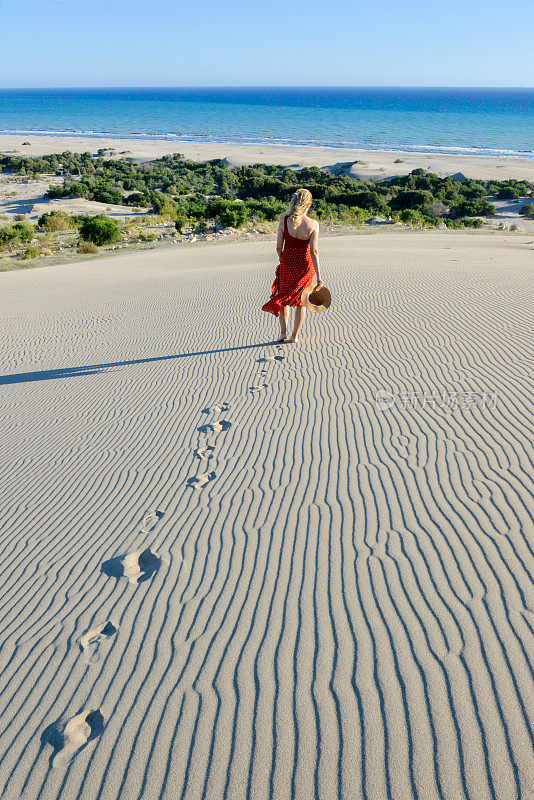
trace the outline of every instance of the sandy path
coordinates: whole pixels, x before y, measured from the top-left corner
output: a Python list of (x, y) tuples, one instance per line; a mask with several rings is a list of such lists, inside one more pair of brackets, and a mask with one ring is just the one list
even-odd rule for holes
[[(336, 300), (329, 313), (309, 320), (302, 347), (269, 345), (275, 319), (260, 312), (273, 272), (272, 242), (171, 249), (0, 275), (3, 303), (1, 439), (0, 794), (3, 800), (227, 799), (416, 800), (526, 800), (533, 796), (531, 735), (533, 595), (528, 573), (532, 568), (532, 244), (529, 238), (440, 233), (331, 238), (323, 242), (323, 272)], [(451, 409), (402, 402), (402, 391), (449, 393), (489, 392), (486, 406), (478, 396), (472, 407)], [(374, 397), (380, 389), (387, 394), (381, 410)]]

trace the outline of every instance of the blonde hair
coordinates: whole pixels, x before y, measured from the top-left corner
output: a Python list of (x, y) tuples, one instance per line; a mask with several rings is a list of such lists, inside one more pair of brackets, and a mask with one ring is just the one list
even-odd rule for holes
[(294, 229), (298, 228), (312, 200), (312, 195), (310, 191), (300, 187), (293, 195), (290, 201), (286, 216), (290, 216)]

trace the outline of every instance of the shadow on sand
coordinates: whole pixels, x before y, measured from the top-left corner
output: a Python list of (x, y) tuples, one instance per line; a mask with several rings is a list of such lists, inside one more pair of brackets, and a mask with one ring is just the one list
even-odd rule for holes
[(60, 368), (0, 376), (0, 385), (12, 384), (53, 379), (92, 375), (104, 372), (108, 369), (132, 365), (164, 361), (173, 360), (183, 358), (252, 349), (276, 344), (276, 340), (269, 341), (260, 343), (209, 350), (175, 354), (163, 356), (135, 359), (99, 364)]

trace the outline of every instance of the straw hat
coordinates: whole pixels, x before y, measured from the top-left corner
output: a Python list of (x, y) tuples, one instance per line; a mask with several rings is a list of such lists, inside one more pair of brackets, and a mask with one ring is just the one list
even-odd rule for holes
[(308, 287), (302, 292), (301, 299), (304, 306), (310, 310), (316, 312), (324, 312), (331, 306), (331, 293), (325, 285), (318, 289), (317, 289), (315, 284)]

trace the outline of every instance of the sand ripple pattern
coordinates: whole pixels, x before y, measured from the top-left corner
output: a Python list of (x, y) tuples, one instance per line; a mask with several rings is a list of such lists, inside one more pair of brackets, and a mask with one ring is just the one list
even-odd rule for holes
[[(310, 320), (301, 347), (271, 345), (273, 320), (260, 312), (273, 273), (270, 246), (259, 244), (181, 249), (0, 276), (5, 299), (0, 437), (1, 514), (0, 669), (0, 797), (4, 800), (291, 800), (531, 800), (534, 796), (532, 733), (534, 596), (531, 583), (533, 514), (532, 252), (504, 239), (443, 233), (325, 239), (323, 269), (336, 302), (329, 312)], [(497, 392), (496, 407), (403, 407), (401, 393)], [(395, 398), (390, 408), (377, 407), (377, 391)]]

